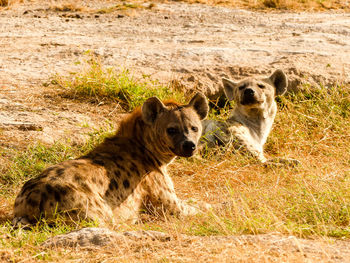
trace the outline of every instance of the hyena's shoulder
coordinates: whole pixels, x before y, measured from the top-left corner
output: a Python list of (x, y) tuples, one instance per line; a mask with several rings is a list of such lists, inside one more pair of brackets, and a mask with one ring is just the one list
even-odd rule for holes
[(231, 121), (229, 122), (225, 121), (211, 120), (203, 121), (203, 135), (201, 139), (203, 145), (204, 144), (210, 148), (216, 146), (226, 146), (230, 148), (238, 149), (242, 147), (246, 147), (250, 150), (258, 151), (259, 146), (253, 138), (250, 132), (249, 128), (239, 122), (235, 121)]

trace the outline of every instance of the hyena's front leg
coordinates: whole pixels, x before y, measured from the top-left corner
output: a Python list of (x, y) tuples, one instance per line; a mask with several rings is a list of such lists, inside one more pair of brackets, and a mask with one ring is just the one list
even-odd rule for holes
[[(184, 201), (178, 198), (175, 192), (172, 180), (166, 172), (162, 173), (158, 172), (152, 172), (142, 181), (144, 189), (147, 191), (147, 198), (148, 204), (146, 204), (146, 207), (151, 208), (152, 211), (161, 209), (161, 211), (179, 216), (185, 216), (198, 214), (201, 211), (193, 206), (189, 205)], [(211, 205), (207, 205), (208, 208)]]

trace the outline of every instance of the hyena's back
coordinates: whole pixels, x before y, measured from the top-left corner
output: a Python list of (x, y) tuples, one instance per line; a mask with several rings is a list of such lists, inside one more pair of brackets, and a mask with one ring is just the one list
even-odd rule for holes
[[(70, 160), (49, 168), (42, 173), (39, 177), (32, 179), (26, 182), (18, 196), (15, 203), (14, 216), (19, 218), (26, 217), (29, 223), (33, 223), (39, 219), (43, 215), (47, 218), (51, 218), (57, 214), (64, 212), (74, 220), (82, 219), (89, 217), (90, 219), (112, 217), (111, 210), (106, 204), (103, 198), (108, 188), (108, 177), (105, 168), (96, 164), (91, 160), (85, 158), (80, 160)], [(88, 208), (88, 213), (85, 212)], [(92, 174), (94, 176), (87, 176)]]

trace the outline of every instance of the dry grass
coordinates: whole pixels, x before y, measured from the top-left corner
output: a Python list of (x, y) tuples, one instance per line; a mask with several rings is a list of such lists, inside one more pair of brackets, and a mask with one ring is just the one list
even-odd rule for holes
[(8, 0), (0, 0), (0, 7), (4, 7), (8, 6)]
[[(313, 11), (338, 10), (350, 10), (350, 2), (347, 0), (276, 0), (174, 0), (177, 1), (182, 1), (190, 3), (199, 3), (217, 6), (224, 6), (236, 8), (259, 10), (280, 10), (303, 11)], [(108, 7), (93, 8), (91, 3), (89, 4), (90, 8), (88, 8), (80, 1), (64, 0), (66, 1), (55, 1), (50, 3), (50, 9), (58, 12), (65, 11), (77, 12), (78, 11), (85, 11), (103, 13), (108, 13), (116, 11), (134, 10), (132, 9), (144, 8), (143, 2), (136, 0), (126, 2), (122, 1), (118, 1), (115, 5), (110, 6), (111, 1), (94, 1), (97, 3), (102, 3)], [(18, 0), (0, 0), (0, 7), (5, 7), (28, 1)], [(167, 2), (164, 0), (157, 0), (152, 2), (149, 6), (150, 9), (154, 6), (154, 2)], [(37, 0), (36, 4), (43, 0)]]
[(74, 12), (83, 11), (85, 8), (80, 5), (76, 2), (65, 2), (63, 3), (55, 4), (50, 7), (51, 10), (59, 12)]
[(194, 3), (200, 3), (212, 5), (216, 6), (217, 5), (232, 7), (237, 8), (249, 9), (258, 10), (281, 10), (304, 11), (321, 11), (333, 9), (349, 10), (350, 6), (349, 1), (345, 0), (295, 0), (297, 1), (289, 0), (228, 0), (184, 0), (185, 2)]
[(5, 8), (5, 9), (17, 6), (18, 4), (22, 4), (24, 0), (0, 0), (0, 8)]
[[(233, 257), (245, 261), (264, 262), (272, 260), (302, 262), (305, 254), (285, 247), (282, 252), (275, 252), (267, 243), (225, 241), (213, 237), (249, 234), (260, 234), (277, 232), (286, 235), (294, 235), (298, 237), (321, 239), (335, 238), (348, 240), (350, 236), (350, 143), (350, 95), (349, 86), (323, 87), (309, 87), (305, 86), (302, 92), (278, 98), (279, 112), (271, 135), (266, 145), (267, 156), (295, 157), (302, 162), (302, 166), (296, 168), (282, 167), (265, 167), (241, 153), (229, 153), (219, 149), (213, 151), (204, 159), (179, 159), (168, 167), (179, 196), (184, 199), (193, 198), (215, 204), (219, 204), (221, 208), (199, 216), (184, 219), (153, 217), (137, 225), (123, 225), (117, 230), (148, 229), (167, 232), (173, 237), (173, 241), (167, 243), (147, 242), (136, 242), (129, 244), (120, 244), (112, 249), (105, 249), (93, 251), (56, 249), (43, 249), (38, 246), (46, 238), (84, 226), (84, 223), (69, 227), (60, 221), (53, 229), (43, 225), (37, 226), (31, 231), (13, 230), (7, 221), (11, 218), (11, 209), (16, 193), (23, 181), (38, 174), (41, 170), (50, 165), (81, 154), (90, 149), (104, 137), (112, 127), (91, 133), (91, 138), (85, 145), (71, 145), (68, 141), (49, 146), (39, 144), (33, 145), (24, 151), (12, 151), (0, 150), (0, 158), (7, 160), (7, 166), (1, 165), (2, 175), (0, 218), (1, 222), (0, 228), (1, 244), (0, 259), (18, 261), (23, 259), (65, 262), (70, 260), (78, 261), (84, 258), (89, 262), (105, 261), (161, 261), (228, 260)], [(104, 83), (108, 86), (109, 78), (104, 78), (103, 68), (95, 65), (101, 74), (94, 75), (88, 70), (78, 76), (84, 81), (76, 81), (76, 75), (67, 78), (65, 83), (75, 84), (69, 88), (76, 87), (76, 83), (83, 83), (82, 87), (86, 88), (88, 83)], [(316, 258), (323, 260), (327, 259), (327, 253), (322, 250)], [(192, 240), (183, 239), (183, 234), (194, 236)], [(114, 87), (119, 78), (113, 79)], [(108, 92), (103, 94), (98, 96), (108, 96)], [(99, 92), (98, 88), (93, 95)]]

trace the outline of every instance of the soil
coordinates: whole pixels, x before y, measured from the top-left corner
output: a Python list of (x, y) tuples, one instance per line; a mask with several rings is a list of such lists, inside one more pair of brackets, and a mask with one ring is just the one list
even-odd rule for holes
[[(84, 101), (75, 102), (44, 86), (55, 73), (66, 75), (81, 69), (78, 62), (84, 60), (87, 52), (99, 55), (105, 65), (120, 68), (127, 68), (137, 76), (148, 75), (164, 83), (174, 82), (182, 88), (203, 90), (208, 96), (215, 96), (221, 89), (221, 76), (236, 79), (254, 74), (267, 76), (273, 69), (280, 68), (287, 73), (290, 81), (289, 90), (300, 89), (304, 83), (326, 86), (350, 82), (350, 14), (339, 12), (316, 13), (258, 12), (175, 2), (171, 3), (160, 3), (151, 8), (145, 3), (142, 8), (106, 13), (90, 11), (105, 6), (102, 2), (91, 2), (82, 11), (74, 12), (70, 11), (62, 12), (56, 11), (47, 4), (34, 2), (0, 10), (0, 146), (5, 148), (20, 148), (32, 141), (40, 141), (50, 144), (59, 139), (69, 137), (78, 141), (85, 140), (87, 132), (106, 124), (106, 120), (119, 120), (120, 111), (117, 105), (92, 104)], [(298, 262), (302, 259), (319, 262), (319, 260), (344, 262), (350, 259), (349, 253), (344, 253), (347, 242), (333, 242), (325, 251), (321, 245), (316, 247), (324, 241), (300, 240), (296, 242), (312, 246), (312, 250), (295, 248)], [(277, 247), (273, 241), (257, 236), (258, 241), (246, 247), (244, 242), (239, 245), (242, 250), (253, 249), (272, 251), (272, 259), (283, 258), (283, 247)], [(227, 252), (232, 242), (212, 237), (206, 239), (201, 242), (216, 253), (217, 243)], [(287, 245), (285, 250), (288, 255), (294, 248)]]
[[(350, 14), (337, 12), (320, 13), (258, 12), (184, 3), (158, 4), (151, 8), (150, 4), (143, 4), (140, 8), (106, 13), (96, 12), (109, 5), (102, 2), (87, 1), (85, 7), (81, 1), (83, 11), (73, 12), (69, 11), (63, 12), (57, 11), (47, 3), (32, 3), (19, 5), (0, 11), (0, 110), (0, 126), (4, 131), (2, 136), (13, 136), (12, 130), (16, 130), (15, 139), (19, 141), (30, 141), (34, 134), (36, 139), (51, 143), (67, 133), (79, 138), (77, 132), (85, 122), (95, 127), (101, 125), (100, 114), (90, 116), (80, 107), (77, 112), (72, 110), (70, 101), (51, 110), (52, 104), (42, 103), (43, 85), (56, 73), (65, 75), (81, 69), (80, 62), (86, 58), (86, 52), (99, 55), (105, 65), (128, 69), (139, 77), (145, 74), (164, 83), (172, 82), (183, 88), (203, 90), (209, 97), (216, 96), (221, 87), (221, 76), (237, 79), (253, 74), (266, 75), (276, 68), (282, 68), (289, 76), (289, 90), (298, 89), (305, 83), (330, 85), (350, 82)], [(56, 100), (53, 94), (51, 101)]]
[[(100, 114), (90, 116), (80, 107), (77, 112), (72, 110), (70, 101), (51, 109), (46, 97), (42, 103), (43, 85), (56, 73), (66, 75), (72, 72), (81, 70), (80, 62), (86, 58), (86, 52), (99, 55), (105, 65), (128, 69), (139, 77), (145, 74), (164, 83), (172, 82), (183, 88), (203, 90), (209, 97), (216, 96), (221, 87), (221, 77), (239, 78), (250, 75), (266, 75), (276, 68), (282, 68), (289, 76), (289, 90), (298, 89), (305, 83), (330, 85), (350, 82), (350, 14), (337, 12), (319, 13), (257, 12), (183, 3), (157, 4), (151, 9), (149, 3), (134, 9), (105, 13), (95, 11), (109, 6), (105, 2), (88, 2), (85, 6), (81, 3), (83, 11), (73, 12), (60, 12), (48, 4), (35, 2), (16, 6), (0, 12), (0, 46), (1, 50), (0, 61), (0, 127), (4, 130), (3, 135), (8, 136), (13, 135), (12, 129), (25, 131), (14, 135), (18, 141), (29, 140), (35, 135), (36, 139), (51, 143), (67, 133), (79, 138), (77, 132), (85, 122), (95, 127), (101, 125)], [(55, 95), (51, 95), (51, 101), (56, 100)]]

